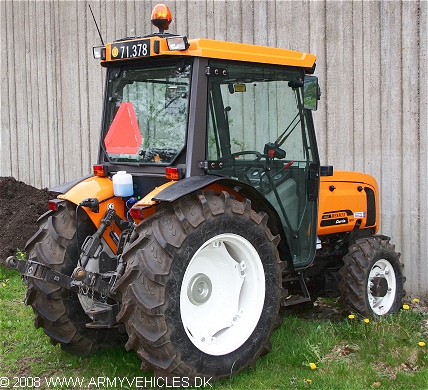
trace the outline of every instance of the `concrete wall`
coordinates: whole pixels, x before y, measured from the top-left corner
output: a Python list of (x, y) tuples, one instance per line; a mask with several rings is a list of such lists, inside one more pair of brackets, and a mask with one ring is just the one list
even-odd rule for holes
[[(380, 185), (382, 213), (382, 233), (392, 236), (405, 264), (406, 291), (415, 294), (428, 294), (427, 229), (428, 200), (427, 193), (428, 158), (427, 153), (427, 1), (346, 1), (168, 0), (175, 19), (169, 30), (193, 37), (203, 37), (275, 46), (310, 52), (317, 55), (317, 74), (320, 78), (323, 94), (315, 119), (322, 162), (343, 169), (363, 171), (376, 177)], [(0, 176), (11, 176), (37, 187), (49, 187), (78, 177), (89, 172), (96, 161), (103, 92), (103, 71), (92, 57), (92, 46), (101, 44), (88, 7), (91, 3), (105, 42), (125, 36), (143, 35), (153, 30), (149, 21), (152, 8), (158, 1), (69, 0), (65, 1), (6, 0), (0, 2), (1, 20), (1, 155)]]

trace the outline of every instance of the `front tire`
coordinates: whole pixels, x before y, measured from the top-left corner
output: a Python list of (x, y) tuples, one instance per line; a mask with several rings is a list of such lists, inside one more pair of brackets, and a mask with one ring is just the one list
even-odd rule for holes
[(198, 194), (191, 194), (171, 204), (161, 204), (153, 216), (139, 225), (136, 230), (138, 235), (125, 251), (123, 257), (128, 267), (119, 282), (117, 288), (122, 294), (122, 307), (117, 319), (125, 324), (129, 338), (126, 348), (135, 350), (142, 360), (142, 370), (152, 369), (158, 377), (210, 377), (214, 380), (231, 376), (249, 366), (254, 366), (257, 359), (271, 349), (270, 336), (279, 321), (279, 307), (281, 296), (281, 265), (276, 247), (280, 238), (273, 236), (267, 226), (267, 216), (253, 212), (249, 200), (236, 201), (225, 192), (219, 195), (209, 192)]
[(402, 272), (403, 265), (399, 261), (400, 254), (395, 251), (395, 247), (389, 242), (389, 238), (381, 236), (373, 236), (366, 238), (360, 239), (350, 246), (349, 253), (343, 257), (344, 265), (340, 271), (341, 279), (339, 286), (343, 300), (348, 307), (364, 316), (381, 316), (397, 312), (400, 308), (404, 292), (403, 288), (404, 278)]

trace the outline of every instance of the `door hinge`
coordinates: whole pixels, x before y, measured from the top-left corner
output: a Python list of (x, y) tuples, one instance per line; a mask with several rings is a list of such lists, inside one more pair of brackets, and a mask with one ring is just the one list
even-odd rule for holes
[(207, 77), (226, 77), (227, 75), (227, 69), (223, 68), (212, 67), (208, 66), (209, 67), (206, 67), (205, 73)]
[(202, 161), (198, 163), (198, 167), (201, 169), (208, 170), (220, 170), (224, 168), (224, 162), (222, 161), (212, 160), (214, 161)]

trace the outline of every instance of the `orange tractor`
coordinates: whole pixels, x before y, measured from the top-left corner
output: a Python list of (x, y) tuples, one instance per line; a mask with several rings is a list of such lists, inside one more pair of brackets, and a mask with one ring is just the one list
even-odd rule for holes
[(49, 203), (49, 211), (39, 219), (39, 230), (27, 244), (28, 261), (8, 258), (5, 265), (21, 272), (28, 280), (26, 303), (34, 307), (36, 325), (66, 351), (77, 354), (89, 354), (105, 346), (124, 344), (142, 359), (142, 370), (153, 370), (156, 376), (225, 378), (253, 365), (260, 356), (270, 351), (270, 335), (280, 323), (280, 308), (307, 302), (319, 296), (341, 297), (351, 310), (365, 316), (381, 316), (398, 311), (403, 293), (402, 266), (389, 238), (378, 234), (379, 218), (378, 188), (374, 177), (361, 173), (333, 171), (333, 167), (320, 165), (312, 114), (320, 96), (314, 55), (276, 48), (203, 39), (190, 40), (185, 36), (165, 33), (172, 19), (168, 8), (162, 4), (153, 10), (152, 22), (160, 31), (144, 37), (124, 38), (94, 49), (94, 54), (106, 69), (106, 83), (98, 162), (92, 175), (54, 188), (60, 195)]

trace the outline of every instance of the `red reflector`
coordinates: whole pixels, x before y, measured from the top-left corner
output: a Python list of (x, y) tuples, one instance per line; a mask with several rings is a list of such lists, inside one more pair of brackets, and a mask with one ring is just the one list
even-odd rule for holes
[(275, 156), (275, 150), (271, 149), (268, 151), (268, 157), (270, 158), (274, 158)]
[(143, 208), (137, 206), (133, 206), (129, 211), (130, 216), (135, 220), (140, 220), (144, 219), (143, 210)]
[(58, 209), (58, 204), (56, 200), (52, 200), (48, 201), (48, 209), (53, 211), (57, 211)]
[(107, 175), (107, 167), (103, 165), (94, 165), (93, 168), (93, 172), (95, 176), (104, 177), (108, 176)]
[(172, 180), (179, 180), (180, 178), (180, 176), (179, 169), (175, 167), (167, 167), (166, 170), (166, 178)]

